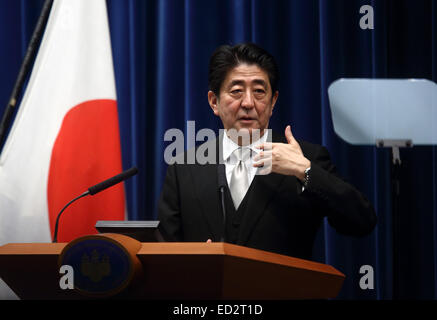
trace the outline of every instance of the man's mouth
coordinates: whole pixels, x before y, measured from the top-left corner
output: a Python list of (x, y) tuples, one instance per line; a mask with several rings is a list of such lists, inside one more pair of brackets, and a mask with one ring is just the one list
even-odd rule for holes
[(245, 117), (240, 117), (239, 120), (244, 121), (253, 121), (254, 119), (253, 118), (244, 116)]

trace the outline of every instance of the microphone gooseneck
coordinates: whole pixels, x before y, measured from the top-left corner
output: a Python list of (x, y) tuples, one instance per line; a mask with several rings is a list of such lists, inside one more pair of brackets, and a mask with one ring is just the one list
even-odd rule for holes
[(66, 208), (71, 204), (77, 200), (89, 194), (89, 191), (86, 191), (79, 196), (75, 198), (66, 204), (59, 213), (56, 220), (54, 233), (53, 242), (53, 243), (57, 243), (57, 239), (59, 220), (61, 215)]
[(104, 190), (129, 178), (138, 173), (137, 167), (133, 167), (113, 177), (91, 187), (87, 191), (83, 193), (66, 204), (59, 213), (56, 219), (54, 234), (53, 239), (53, 243), (57, 243), (58, 228), (61, 215), (68, 206), (77, 200), (88, 195), (94, 195)]

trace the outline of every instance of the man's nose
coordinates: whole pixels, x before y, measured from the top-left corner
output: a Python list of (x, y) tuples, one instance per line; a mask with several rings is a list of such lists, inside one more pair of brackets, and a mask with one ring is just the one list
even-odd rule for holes
[(252, 94), (249, 90), (248, 92), (245, 92), (241, 105), (244, 108), (249, 109), (254, 107), (254, 99)]

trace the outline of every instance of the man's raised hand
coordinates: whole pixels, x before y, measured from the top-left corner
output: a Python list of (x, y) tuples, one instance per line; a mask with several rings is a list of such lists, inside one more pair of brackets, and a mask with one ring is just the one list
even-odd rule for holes
[(288, 143), (264, 143), (255, 147), (262, 151), (254, 157), (254, 167), (261, 167), (259, 174), (268, 174), (270, 171), (286, 175), (294, 175), (303, 182), (305, 175), (304, 171), (311, 166), (311, 162), (306, 158), (304, 156), (299, 144), (295, 139), (291, 131), (291, 127), (288, 125), (285, 130), (285, 136)]

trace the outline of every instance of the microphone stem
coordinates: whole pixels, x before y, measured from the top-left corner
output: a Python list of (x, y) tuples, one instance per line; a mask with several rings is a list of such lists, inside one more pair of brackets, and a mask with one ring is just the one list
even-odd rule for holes
[(89, 194), (89, 191), (86, 191), (66, 204), (59, 213), (56, 220), (54, 233), (53, 242), (53, 243), (57, 243), (57, 239), (58, 227), (60, 217), (63, 212), (70, 204), (79, 199)]
[(223, 233), (221, 238), (221, 242), (223, 242), (225, 241), (226, 225), (226, 210), (224, 198), (224, 186), (220, 187), (221, 199), (222, 210), (223, 216)]

